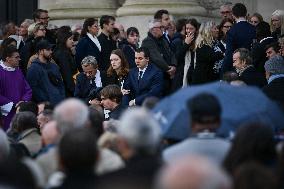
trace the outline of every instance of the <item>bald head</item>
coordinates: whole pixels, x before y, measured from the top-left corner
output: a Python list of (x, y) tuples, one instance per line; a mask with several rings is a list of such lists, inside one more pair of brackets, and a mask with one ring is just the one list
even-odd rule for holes
[(88, 120), (89, 112), (88, 107), (83, 102), (79, 100), (74, 98), (71, 98), (64, 101), (57, 106), (54, 111), (54, 118), (58, 125), (59, 132), (63, 135), (61, 127), (63, 130), (67, 129), (66, 127), (72, 128), (76, 128), (83, 127), (87, 124)]
[(43, 147), (44, 146), (51, 144), (55, 144), (57, 143), (59, 139), (59, 135), (56, 124), (56, 121), (51, 121), (47, 123), (46, 123), (42, 130), (41, 136), (42, 140)]
[(211, 162), (203, 157), (197, 156), (190, 156), (181, 159), (172, 164), (171, 164), (166, 167), (162, 169), (158, 182), (159, 189), (230, 189), (230, 181), (226, 175), (216, 166)]

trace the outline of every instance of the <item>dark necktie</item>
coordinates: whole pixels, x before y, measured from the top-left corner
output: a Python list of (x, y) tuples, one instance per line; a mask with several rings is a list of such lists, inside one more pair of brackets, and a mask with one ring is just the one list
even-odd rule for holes
[(142, 79), (143, 71), (139, 71), (139, 75), (138, 80), (141, 80)]
[(139, 71), (138, 80), (138, 85), (141, 79), (142, 79), (143, 71)]

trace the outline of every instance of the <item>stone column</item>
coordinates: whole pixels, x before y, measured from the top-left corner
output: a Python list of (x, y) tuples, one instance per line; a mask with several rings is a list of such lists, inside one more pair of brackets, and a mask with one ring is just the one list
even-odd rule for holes
[(122, 7), (119, 8), (116, 13), (118, 17), (117, 21), (124, 25), (126, 29), (131, 26), (137, 27), (140, 31), (141, 39), (142, 39), (146, 36), (148, 28), (148, 22), (152, 19), (155, 12), (160, 9), (165, 9), (169, 11), (171, 15), (175, 18), (182, 17), (186, 18), (191, 17), (197, 18), (199, 21), (208, 19), (208, 16), (213, 17), (217, 17), (214, 15), (209, 15), (207, 11), (203, 7), (199, 6), (197, 0), (142, 0), (144, 1), (138, 0), (126, 0)]
[(79, 22), (80, 24), (85, 18), (89, 17), (93, 17), (98, 18), (102, 15), (110, 15), (115, 16), (116, 11), (118, 7), (118, 1), (116, 0), (39, 0), (39, 7), (45, 9), (49, 10), (49, 15), (51, 18), (50, 22), (59, 26), (64, 25), (71, 25)]

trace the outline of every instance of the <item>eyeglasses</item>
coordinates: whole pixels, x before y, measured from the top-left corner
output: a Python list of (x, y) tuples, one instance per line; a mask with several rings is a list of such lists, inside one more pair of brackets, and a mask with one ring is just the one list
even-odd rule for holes
[(250, 21), (250, 23), (253, 23), (258, 24), (260, 22), (256, 21)]
[(232, 26), (225, 25), (222, 27), (227, 28), (231, 28)]
[(43, 18), (38, 18), (40, 19), (47, 20), (51, 18), (49, 17), (41, 17)]

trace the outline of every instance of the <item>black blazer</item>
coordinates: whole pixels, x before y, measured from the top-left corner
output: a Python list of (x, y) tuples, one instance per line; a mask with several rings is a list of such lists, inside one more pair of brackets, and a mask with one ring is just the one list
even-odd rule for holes
[(65, 92), (67, 97), (71, 97), (74, 95), (75, 85), (73, 78), (73, 75), (77, 73), (77, 68), (74, 57), (68, 49), (58, 48), (56, 48), (53, 54), (53, 57), (57, 65), (59, 66), (60, 70), (63, 80), (65, 87)]
[(240, 80), (244, 81), (247, 85), (249, 85), (256, 86), (261, 88), (267, 84), (267, 82), (265, 78), (262, 73), (257, 72), (256, 68), (254, 66), (250, 66), (252, 67), (249, 67), (245, 70), (244, 70), (240, 76)]
[(272, 82), (267, 85), (263, 87), (263, 91), (270, 99), (274, 100), (280, 104), (284, 111), (284, 78), (282, 77), (283, 78), (278, 78), (273, 80)]
[(130, 90), (130, 95), (124, 95), (123, 98), (123, 104), (128, 105), (128, 104), (131, 99), (135, 99), (136, 106), (137, 105), (141, 105), (145, 99), (146, 98), (152, 96), (158, 97), (158, 98), (162, 96), (163, 86), (163, 75), (161, 71), (157, 68), (153, 64), (149, 63), (147, 68), (144, 73), (142, 78), (138, 81), (139, 70), (138, 68), (134, 68), (130, 70), (129, 74), (124, 86), (124, 89)]
[(82, 72), (81, 62), (83, 59), (84, 58), (89, 55), (95, 57), (98, 63), (99, 68), (101, 67), (102, 57), (101, 53), (96, 45), (88, 36), (83, 36), (79, 41), (76, 47), (76, 53), (75, 58), (78, 70), (81, 72)]
[(236, 49), (241, 48), (251, 49), (253, 42), (254, 39), (256, 39), (256, 34), (255, 27), (246, 21), (242, 21), (233, 25), (232, 27), (227, 33), (226, 49), (224, 61), (222, 71), (224, 73), (233, 70), (233, 58), (232, 60), (233, 53)]
[(264, 65), (267, 60), (265, 49), (266, 45), (267, 45), (276, 41), (273, 37), (265, 39), (263, 41), (255, 43), (252, 48), (251, 53), (253, 61), (253, 64), (258, 72), (265, 74), (265, 72)]
[(109, 68), (110, 64), (110, 55), (113, 50), (117, 49), (116, 42), (117, 41), (112, 40), (111, 37), (107, 37), (104, 33), (101, 33), (98, 37), (98, 39), (101, 45), (102, 59), (100, 66), (99, 65), (100, 71), (105, 71)]
[(77, 75), (75, 88), (74, 97), (76, 97), (81, 99), (85, 102), (88, 103), (89, 100), (92, 100), (88, 98), (90, 93), (92, 89), (93, 90), (97, 88), (95, 85), (91, 85), (89, 80), (84, 73), (81, 73)]
[(219, 52), (214, 52), (213, 48), (207, 45), (203, 45), (201, 48), (197, 48), (196, 51), (196, 63), (192, 76), (192, 80), (191, 84), (200, 84), (210, 82), (216, 80), (216, 79), (213, 68), (215, 62), (223, 58), (223, 53)]

